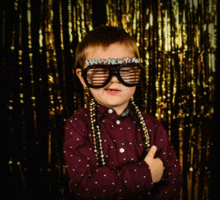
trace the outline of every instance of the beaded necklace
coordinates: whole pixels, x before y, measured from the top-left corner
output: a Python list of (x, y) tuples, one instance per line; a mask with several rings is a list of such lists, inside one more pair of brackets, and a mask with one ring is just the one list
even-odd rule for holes
[[(99, 125), (97, 121), (97, 105), (96, 101), (92, 98), (90, 104), (90, 117), (92, 132), (93, 141), (94, 145), (94, 152), (100, 166), (105, 166), (106, 164), (104, 157), (103, 149), (102, 144), (101, 134)], [(132, 104), (138, 117), (138, 120), (142, 128), (144, 144), (144, 149), (145, 147), (146, 152), (148, 152), (150, 148), (150, 139), (148, 130), (144, 121), (144, 119), (138, 107), (135, 103), (132, 97), (131, 101), (131, 105)]]

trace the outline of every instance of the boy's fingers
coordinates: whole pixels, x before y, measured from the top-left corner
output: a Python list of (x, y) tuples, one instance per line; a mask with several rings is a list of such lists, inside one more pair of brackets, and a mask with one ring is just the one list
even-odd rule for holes
[(150, 158), (154, 158), (155, 154), (157, 150), (157, 147), (156, 146), (152, 146), (149, 151), (147, 155), (148, 159), (150, 156)]

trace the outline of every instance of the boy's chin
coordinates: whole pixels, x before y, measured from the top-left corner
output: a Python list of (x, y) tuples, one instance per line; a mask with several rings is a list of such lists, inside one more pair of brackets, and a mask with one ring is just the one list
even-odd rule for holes
[(109, 108), (114, 108), (112, 109), (117, 108), (123, 108), (127, 107), (127, 106), (129, 102), (130, 101), (108, 101), (110, 102), (105, 102), (105, 104), (102, 104)]

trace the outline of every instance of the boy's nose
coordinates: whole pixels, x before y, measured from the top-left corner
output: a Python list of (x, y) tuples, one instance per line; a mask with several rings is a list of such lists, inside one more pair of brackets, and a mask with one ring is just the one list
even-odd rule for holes
[(115, 75), (114, 74), (111, 78), (110, 82), (112, 83), (117, 82), (115, 83), (121, 82), (117, 79), (119, 78)]

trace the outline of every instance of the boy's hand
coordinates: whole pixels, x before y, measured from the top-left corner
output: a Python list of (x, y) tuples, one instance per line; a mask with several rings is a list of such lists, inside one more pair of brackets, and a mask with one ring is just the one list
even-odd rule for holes
[(154, 158), (155, 154), (157, 150), (157, 147), (156, 146), (152, 146), (149, 151), (144, 160), (149, 166), (152, 178), (153, 183), (156, 183), (160, 181), (162, 177), (164, 169), (163, 163), (161, 159), (159, 158)]

